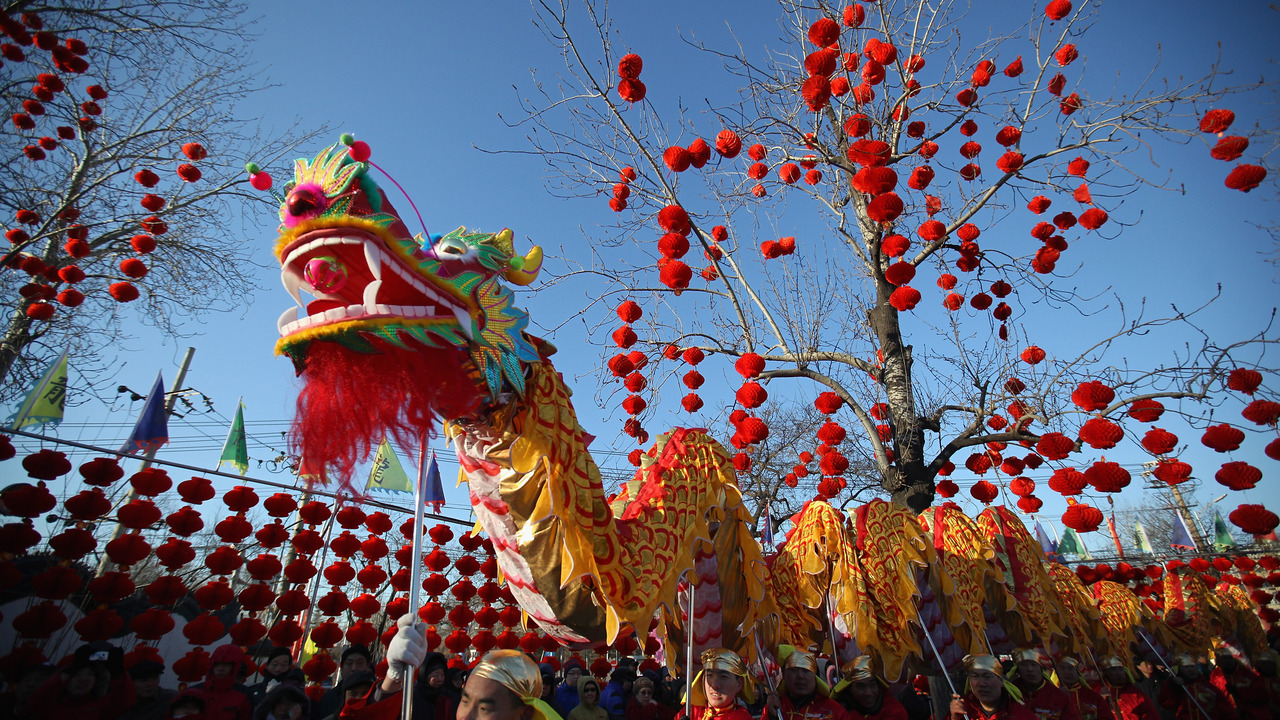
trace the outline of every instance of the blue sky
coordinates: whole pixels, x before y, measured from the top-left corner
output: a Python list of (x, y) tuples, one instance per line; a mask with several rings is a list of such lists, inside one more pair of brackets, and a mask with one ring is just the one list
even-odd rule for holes
[[(324, 125), (371, 143), (374, 161), (391, 173), (415, 201), (432, 233), (463, 225), (489, 230), (512, 227), (522, 247), (533, 241), (548, 249), (554, 267), (561, 252), (581, 260), (589, 251), (584, 238), (616, 220), (603, 200), (563, 201), (546, 193), (547, 167), (530, 155), (485, 153), (476, 148), (526, 150), (523, 130), (508, 128), (500, 117), (519, 119), (518, 97), (531, 93), (530, 69), (544, 77), (560, 69), (560, 60), (532, 24), (532, 10), (524, 3), (338, 2), (252, 2), (259, 37), (245, 50), (273, 86), (244, 101), (239, 114), (281, 131), (297, 120), (305, 126)], [(1158, 150), (1156, 176), (1170, 171), (1186, 192), (1144, 190), (1109, 209), (1116, 224), (1130, 224), (1116, 240), (1092, 236), (1073, 244), (1070, 258), (1086, 265), (1075, 281), (1086, 294), (1121, 288), (1129, 310), (1144, 296), (1152, 309), (1199, 304), (1223, 285), (1223, 297), (1204, 322), (1226, 342), (1260, 329), (1279, 295), (1275, 266), (1263, 261), (1276, 247), (1255, 225), (1276, 222), (1275, 193), (1264, 188), (1247, 196), (1221, 187), (1229, 165), (1209, 159), (1201, 136), (1184, 148)], [(242, 312), (207, 319), (191, 340), (162, 340), (143, 332), (121, 346), (119, 382), (144, 392), (160, 368), (170, 383), (187, 344), (197, 349), (187, 384), (213, 399), (218, 414), (175, 421), (170, 430), (176, 441), (164, 454), (195, 465), (212, 466), (240, 395), (245, 399), (253, 459), (270, 459), (290, 416), (296, 391), (289, 361), (272, 356), (276, 317), (287, 304), (270, 251), (276, 220), (260, 210), (244, 234), (264, 268), (258, 274), (263, 291), (245, 300)], [(1160, 76), (1200, 76), (1219, 58), (1241, 84), (1272, 73), (1278, 14), (1261, 3), (1237, 3), (1230, 13), (1192, 2), (1113, 3), (1104, 6), (1096, 27), (1080, 45), (1093, 90), (1112, 81), (1126, 89), (1161, 56)], [(643, 56), (650, 100), (668, 114), (678, 100), (690, 108), (735, 91), (737, 85), (680, 40), (693, 33), (714, 46), (729, 42), (728, 24), (750, 53), (779, 45), (776, 7), (770, 2), (614, 3), (616, 43)], [(598, 391), (599, 368), (613, 352), (579, 322), (567, 324), (550, 337), (561, 349), (557, 365), (577, 390), (578, 412), (599, 448), (622, 447), (620, 396)], [(70, 411), (59, 435), (114, 447), (121, 442), (142, 404), (121, 400), (111, 407), (87, 406)], [(1115, 319), (1056, 313), (1046, 319), (1034, 341), (1062, 354), (1115, 324)], [(543, 327), (556, 327), (566, 311), (588, 305), (601, 288), (580, 286), (541, 293), (522, 292), (520, 302)], [(1268, 472), (1262, 485), (1237, 501), (1277, 503), (1273, 465), (1255, 440), (1234, 458), (1248, 460)], [(1125, 351), (1135, 365), (1163, 357), (1186, 338), (1159, 334)], [(1235, 132), (1248, 131), (1254, 123), (1275, 124), (1275, 104), (1238, 103)], [(1000, 21), (976, 9), (962, 27), (975, 38)], [(1207, 467), (1222, 460), (1206, 452), (1198, 469), (1209, 498), (1219, 495)], [(653, 430), (688, 422), (683, 413), (667, 412), (645, 421)], [(1045, 487), (1046, 517), (1058, 520), (1062, 500)], [(452, 514), (466, 513), (463, 491), (450, 489)], [(615, 454), (602, 463), (622, 473), (626, 464)], [(288, 167), (269, 167), (278, 184), (288, 178)], [(733, 374), (727, 365), (701, 368), (707, 374)], [(1198, 450), (1198, 434), (1177, 433)], [(446, 479), (454, 466), (442, 451)], [(257, 466), (251, 473), (280, 480)], [(925, 331), (913, 318), (906, 330)], [(22, 472), (10, 463), (0, 473)], [(1005, 229), (991, 228), (993, 243)], [(703, 121), (701, 135), (715, 135)]]

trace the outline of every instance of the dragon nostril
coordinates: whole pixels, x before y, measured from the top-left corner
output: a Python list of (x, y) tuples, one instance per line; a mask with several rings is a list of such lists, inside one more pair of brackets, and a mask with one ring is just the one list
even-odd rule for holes
[(320, 204), (318, 199), (312, 191), (308, 189), (300, 189), (292, 191), (289, 196), (287, 202), (287, 208), (290, 215), (297, 217), (307, 215), (316, 211)]

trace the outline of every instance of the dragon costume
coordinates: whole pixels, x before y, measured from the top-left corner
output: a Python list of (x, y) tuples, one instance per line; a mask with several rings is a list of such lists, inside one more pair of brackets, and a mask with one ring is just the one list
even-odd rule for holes
[[(687, 634), (676, 596), (683, 573), (696, 570), (700, 579), (693, 616), (693, 635), (699, 644), (732, 648), (744, 656), (755, 655), (749, 638), (761, 617), (772, 612), (764, 588), (764, 564), (738, 487), (730, 455), (702, 429), (679, 429), (659, 438), (630, 482), (610, 503), (588, 449), (591, 439), (579, 425), (565, 384), (549, 360), (555, 348), (525, 332), (529, 321), (506, 282), (525, 286), (536, 277), (542, 258), (537, 246), (522, 258), (515, 253), (511, 230), (485, 234), (460, 228), (439, 237), (412, 234), (370, 174), (370, 164), (353, 159), (344, 146), (334, 144), (310, 160), (296, 161), (294, 180), (283, 189), (277, 250), (284, 284), (297, 303), (279, 318), (277, 352), (289, 356), (303, 382), (291, 439), (307, 473), (348, 485), (355, 467), (384, 436), (413, 447), (440, 428), (452, 438), (479, 522), (492, 540), (501, 571), (521, 607), (547, 634), (572, 647), (609, 642), (629, 627), (646, 632), (659, 609), (667, 613), (667, 637)], [(315, 298), (304, 304), (303, 290)]]
[[(528, 316), (516, 306), (513, 288), (534, 282), (543, 260), (539, 247), (518, 256), (510, 229), (490, 234), (460, 228), (439, 236), (412, 234), (372, 176), (369, 165), (337, 144), (295, 164), (293, 181), (283, 189), (276, 251), (285, 287), (297, 303), (279, 316), (277, 352), (290, 357), (303, 384), (290, 440), (306, 474), (350, 488), (354, 469), (385, 436), (412, 448), (440, 431), (452, 440), (478, 521), (493, 543), (500, 571), (521, 608), (546, 634), (571, 647), (602, 646), (631, 629), (662, 639), (673, 667), (686, 649), (727, 648), (753, 660), (782, 643), (805, 648), (830, 644), (841, 661), (869, 652), (891, 680), (913, 669), (956, 670), (964, 653), (1003, 652), (1014, 645), (1079, 648), (1094, 638), (1123, 656), (1138, 634), (1151, 627), (1156, 644), (1167, 642), (1168, 630), (1130, 590), (1114, 583), (1097, 583), (1092, 594), (1063, 566), (1046, 567), (1042, 553), (1020, 520), (1003, 507), (989, 508), (972, 520), (950, 502), (916, 517), (904, 508), (877, 499), (847, 513), (815, 500), (794, 517), (787, 541), (767, 568), (728, 452), (703, 429), (680, 428), (663, 435), (641, 457), (640, 467), (612, 498), (607, 496), (566, 385), (550, 361), (555, 347), (527, 333)], [(1205, 592), (1198, 579), (1173, 577), (1176, 598), (1166, 610), (1182, 638), (1199, 642), (1209, 629)], [(1235, 588), (1219, 624), (1247, 610), (1248, 598)], [(1261, 627), (1242, 632), (1255, 642)], [(693, 604), (682, 589), (693, 582)]]

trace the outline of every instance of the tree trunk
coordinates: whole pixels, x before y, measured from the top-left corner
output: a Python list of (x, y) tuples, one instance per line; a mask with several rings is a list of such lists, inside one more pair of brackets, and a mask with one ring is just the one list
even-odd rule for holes
[(25, 313), (25, 309), (29, 302), (22, 301), (12, 315), (2, 339), (0, 339), (0, 387), (5, 386), (14, 364), (23, 351), (33, 339), (30, 332), (32, 321)]
[(931, 505), (934, 498), (934, 479), (927, 475), (924, 455), (923, 438), (914, 404), (914, 397), (911, 379), (911, 347), (903, 344), (897, 311), (888, 301), (894, 287), (882, 279), (877, 280), (877, 303), (869, 313), (870, 323), (878, 338), (880, 351), (883, 357), (881, 380), (885, 389), (890, 423), (893, 433), (892, 447), (885, 447), (894, 453), (894, 462), (881, 466), (882, 488), (891, 494), (892, 501), (919, 513)]

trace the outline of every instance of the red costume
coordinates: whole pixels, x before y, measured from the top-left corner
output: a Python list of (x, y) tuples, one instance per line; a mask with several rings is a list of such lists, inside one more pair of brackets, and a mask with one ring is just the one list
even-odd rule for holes
[(1229, 674), (1225, 673), (1221, 667), (1216, 667), (1210, 675), (1210, 681), (1213, 686), (1228, 696), (1233, 701), (1241, 720), (1269, 720), (1272, 716), (1270, 709), (1267, 688), (1261, 677), (1253, 670), (1238, 663), (1236, 668)]
[(1238, 716), (1227, 696), (1211, 684), (1207, 678), (1202, 676), (1191, 682), (1183, 684), (1175, 680), (1168, 683), (1161, 689), (1159, 700), (1160, 705), (1174, 714), (1175, 720), (1235, 720)]
[(1120, 714), (1119, 720), (1160, 720), (1161, 716), (1157, 708), (1146, 694), (1132, 682), (1118, 687), (1108, 685), (1111, 695)]
[(1111, 706), (1107, 699), (1098, 693), (1081, 683), (1071, 687), (1063, 688), (1072, 701), (1081, 720), (1116, 720)]
[(1023, 704), (1034, 713), (1039, 720), (1081, 720), (1074, 704), (1068, 693), (1047, 681), (1043, 681), (1039, 687), (1033, 690), (1022, 688), (1023, 694)]
[(1013, 700), (1007, 693), (1003, 693), (1000, 703), (993, 711), (987, 712), (973, 693), (969, 692), (961, 698), (968, 720), (1036, 720), (1036, 715), (1026, 706)]
[[(714, 708), (703, 706), (692, 706), (692, 720), (753, 720), (749, 712), (743, 707), (735, 703), (734, 705), (722, 708)], [(681, 720), (686, 717), (683, 707), (676, 715), (676, 720)]]
[[(782, 720), (848, 720), (848, 715), (843, 707), (833, 700), (820, 694), (815, 694), (807, 703), (798, 707), (788, 694), (782, 694), (780, 698)], [(769, 720), (771, 714), (766, 708), (762, 713), (760, 720)]]
[(1280, 717), (1280, 676), (1272, 676), (1270, 677), (1261, 677), (1262, 684), (1267, 696), (1268, 707), (1270, 708), (1271, 717)]
[(908, 716), (904, 706), (895, 698), (887, 692), (882, 690), (880, 707), (876, 712), (865, 713), (854, 707), (845, 706), (849, 720), (907, 720)]
[(675, 716), (675, 710), (655, 701), (642, 705), (633, 697), (627, 704), (625, 712), (626, 720), (673, 720)]

